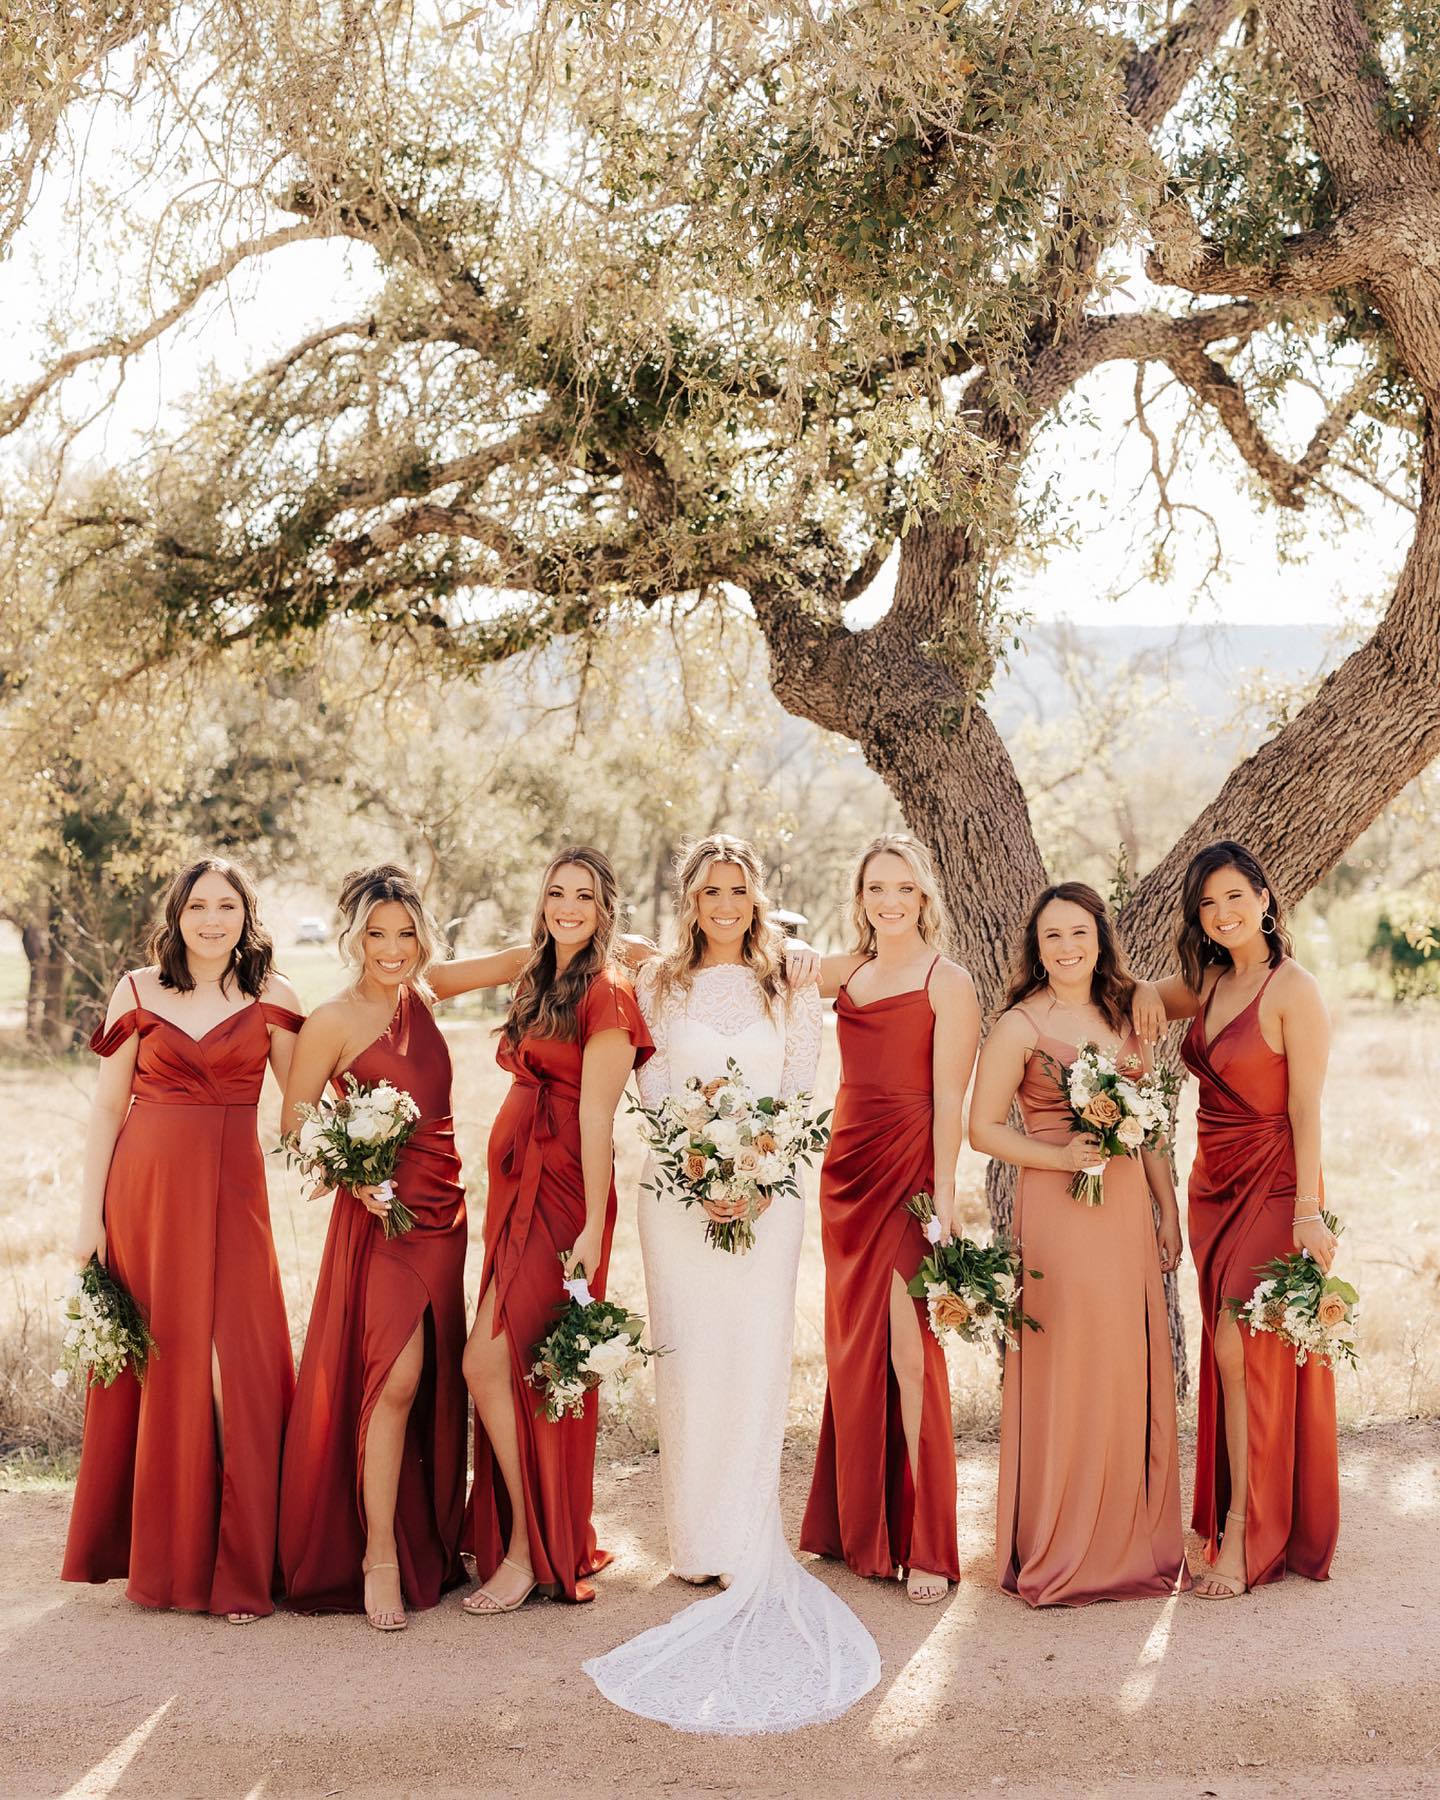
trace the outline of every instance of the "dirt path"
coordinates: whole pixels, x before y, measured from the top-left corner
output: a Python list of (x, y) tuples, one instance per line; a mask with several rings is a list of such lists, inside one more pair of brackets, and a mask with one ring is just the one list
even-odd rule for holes
[[(884, 1660), (881, 1686), (839, 1723), (773, 1739), (683, 1737), (608, 1707), (581, 1672), (579, 1662), (673, 1611), (686, 1594), (665, 1576), (656, 1460), (601, 1465), (596, 1496), (603, 1539), (621, 1553), (594, 1606), (576, 1610), (541, 1603), (508, 1620), (469, 1620), (448, 1603), (391, 1639), (374, 1636), (359, 1621), (282, 1616), (251, 1628), (130, 1608), (117, 1587), (77, 1590), (56, 1581), (69, 1494), (23, 1491), (0, 1495), (6, 1578), (0, 1614), (4, 1717), (0, 1793), (29, 1796), (308, 1796), (484, 1793), (613, 1795), (983, 1793), (1190, 1796), (1440, 1794), (1440, 1695), (1434, 1679), (1440, 1645), (1440, 1426), (1406, 1425), (1346, 1437), (1341, 1448), (1346, 1524), (1331, 1585), (1289, 1580), (1244, 1603), (1138, 1602), (1035, 1615), (991, 1587), (994, 1447), (974, 1446), (961, 1461), (962, 1556), (968, 1577), (945, 1608), (923, 1613), (895, 1591), (831, 1569), (827, 1577), (874, 1631)], [(786, 1519), (794, 1529), (809, 1467), (796, 1453), (785, 1471)]]

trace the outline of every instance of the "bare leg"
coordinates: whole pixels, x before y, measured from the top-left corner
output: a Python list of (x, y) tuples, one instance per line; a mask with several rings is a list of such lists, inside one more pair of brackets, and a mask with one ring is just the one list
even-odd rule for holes
[(361, 1488), (368, 1532), (364, 1565), (366, 1573), (366, 1612), (379, 1626), (393, 1628), (405, 1621), (394, 1527), (394, 1519), (408, 1418), (424, 1367), (424, 1324), (422, 1319), (395, 1360), (374, 1406), (367, 1433)]
[[(214, 1428), (217, 1459), (223, 1471), (224, 1459), (224, 1421), (223, 1390), (218, 1351), (212, 1340), (212, 1395)], [(230, 1612), (225, 1616), (230, 1624), (247, 1624), (256, 1621), (258, 1615), (247, 1612)]]
[(1214, 1566), (1197, 1582), (1197, 1592), (1204, 1598), (1229, 1598), (1246, 1588), (1245, 1525), (1248, 1502), (1248, 1430), (1243, 1339), (1234, 1318), (1223, 1311), (1215, 1329), (1214, 1340), (1217, 1367), (1223, 1395), (1226, 1445), (1230, 1476), (1230, 1500), (1227, 1518), (1218, 1525), (1223, 1539)]
[(483, 1613), (506, 1607), (521, 1599), (533, 1583), (518, 1438), (514, 1409), (509, 1343), (505, 1335), (494, 1336), (494, 1289), (492, 1284), (481, 1300), (463, 1357), (463, 1373), (507, 1490), (513, 1520), (504, 1559), (499, 1568), (491, 1572), (482, 1588), (462, 1602), (466, 1609)]
[[(908, 1295), (898, 1273), (892, 1272), (889, 1334), (891, 1361), (899, 1390), (902, 1424), (913, 1482), (918, 1486), (918, 1464), (924, 1393), (924, 1348), (913, 1299)], [(939, 1573), (912, 1568), (907, 1573), (907, 1591), (914, 1601), (933, 1604), (948, 1592), (948, 1579)]]

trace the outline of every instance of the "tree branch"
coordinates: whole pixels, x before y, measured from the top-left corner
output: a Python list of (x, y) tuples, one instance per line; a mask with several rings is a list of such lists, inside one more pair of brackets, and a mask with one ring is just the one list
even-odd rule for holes
[(195, 279), (172, 305), (129, 336), (116, 336), (66, 354), (35, 382), (15, 396), (0, 413), (0, 437), (11, 435), (24, 424), (36, 405), (79, 368), (98, 360), (117, 359), (122, 364), (163, 334), (190, 311), (204, 294), (227, 278), (239, 264), (292, 243), (328, 235), (312, 224), (288, 226), (235, 245)]
[(1125, 102), (1128, 110), (1146, 132), (1153, 130), (1176, 105), (1186, 85), (1218, 45), (1225, 32), (1244, 9), (1245, 0), (1196, 0), (1158, 43), (1132, 56), (1125, 73)]

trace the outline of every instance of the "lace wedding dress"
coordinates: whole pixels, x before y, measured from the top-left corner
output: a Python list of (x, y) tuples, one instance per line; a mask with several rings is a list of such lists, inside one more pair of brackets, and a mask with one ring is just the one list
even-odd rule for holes
[[(779, 1197), (755, 1226), (756, 1244), (746, 1255), (727, 1254), (705, 1243), (706, 1215), (670, 1196), (642, 1189), (638, 1204), (651, 1342), (671, 1348), (655, 1365), (664, 1503), (673, 1569), (684, 1578), (724, 1577), (730, 1585), (584, 1667), (607, 1698), (627, 1710), (691, 1732), (737, 1734), (783, 1731), (839, 1717), (878, 1681), (880, 1669), (875, 1642), (847, 1606), (793, 1558), (782, 1535), (778, 1483), (790, 1378), (796, 1280), (804, 1220), (799, 1198)], [(755, 1094), (791, 1095), (812, 1089), (819, 1049), (821, 1006), (813, 988), (769, 1017), (758, 984), (748, 967), (728, 965), (697, 971), (691, 988), (658, 1004), (652, 971), (642, 972), (637, 993), (657, 1051), (638, 1073), (642, 1101), (651, 1107), (693, 1075), (709, 1080), (735, 1058)]]

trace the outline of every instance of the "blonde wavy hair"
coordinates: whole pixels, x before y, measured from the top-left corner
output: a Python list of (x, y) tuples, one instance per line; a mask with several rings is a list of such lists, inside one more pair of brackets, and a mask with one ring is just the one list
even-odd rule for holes
[(771, 903), (764, 889), (765, 870), (756, 850), (748, 841), (717, 832), (684, 847), (676, 860), (677, 948), (653, 962), (656, 997), (661, 1001), (672, 992), (688, 992), (705, 953), (705, 937), (700, 924), (698, 898), (715, 864), (731, 863), (742, 870), (755, 912), (742, 944), (742, 958), (755, 974), (768, 1014), (782, 997), (783, 969), (780, 934), (771, 917)]
[(922, 895), (918, 927), (923, 942), (940, 952), (946, 950), (950, 935), (950, 927), (931, 853), (922, 843), (907, 834), (882, 834), (874, 839), (862, 850), (855, 869), (852, 886), (851, 919), (855, 953), (873, 957), (876, 949), (876, 932), (865, 914), (864, 885), (869, 862), (878, 855), (888, 853), (899, 857), (909, 868)]
[(349, 872), (343, 879), (337, 904), (343, 920), (337, 944), (342, 960), (352, 969), (351, 990), (357, 988), (365, 965), (364, 936), (372, 912), (381, 905), (394, 902), (406, 907), (416, 932), (417, 963), (406, 983), (429, 1004), (436, 998), (427, 978), (428, 971), (441, 956), (440, 931), (428, 912), (412, 874), (401, 865), (383, 864)]
[[(501, 1032), (513, 1048), (527, 1035), (573, 1041), (579, 1037), (579, 1010), (592, 979), (611, 964), (620, 904), (618, 881), (610, 860), (595, 848), (577, 845), (564, 847), (552, 857), (545, 870), (532, 920), (530, 953), (514, 985), (510, 1005)], [(554, 941), (545, 918), (546, 895), (558, 869), (568, 865), (580, 867), (590, 875), (597, 915), (596, 931), (563, 970), (558, 970)]]

